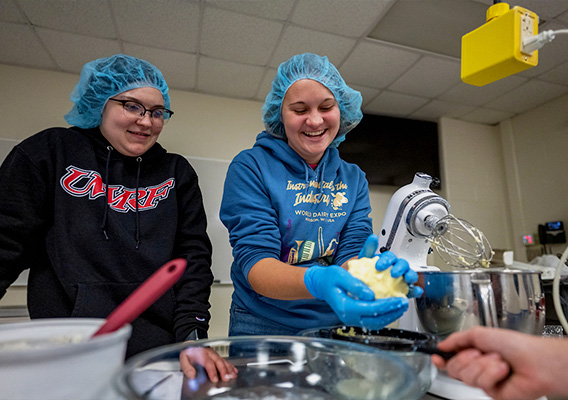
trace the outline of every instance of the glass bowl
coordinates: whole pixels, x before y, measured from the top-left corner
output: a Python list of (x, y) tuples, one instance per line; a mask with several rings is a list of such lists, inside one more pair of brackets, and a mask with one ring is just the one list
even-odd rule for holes
[[(381, 350), (358, 344), (322, 338), (282, 336), (245, 336), (218, 339), (200, 340), (161, 347), (141, 353), (128, 360), (115, 377), (113, 384), (120, 395), (128, 399), (161, 399), (172, 398), (183, 399), (254, 400), (258, 399), (355, 400), (407, 400), (412, 399), (417, 383), (416, 372), (399, 358)], [(195, 378), (189, 380), (180, 369), (179, 358), (181, 352), (187, 354), (206, 349), (213, 350), (239, 369), (237, 377), (231, 381), (214, 383), (209, 380), (204, 368), (196, 362), (192, 363), (197, 372)]]
[[(408, 395), (407, 399), (418, 399), (427, 393), (437, 376), (437, 370), (432, 363), (430, 355), (414, 350), (419, 341), (428, 341), (431, 345), (437, 341), (433, 335), (397, 329), (386, 328), (376, 331), (370, 331), (361, 335), (361, 328), (349, 327), (342, 325), (327, 327), (306, 330), (300, 333), (306, 337), (327, 338), (331, 338), (338, 341), (353, 342), (373, 348), (380, 349), (401, 360), (413, 370), (417, 378), (413, 388)], [(347, 333), (353, 331), (352, 337)]]

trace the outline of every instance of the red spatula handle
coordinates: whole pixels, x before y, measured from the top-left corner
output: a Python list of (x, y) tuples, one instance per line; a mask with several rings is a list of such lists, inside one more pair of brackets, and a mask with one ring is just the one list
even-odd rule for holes
[(114, 331), (131, 322), (149, 307), (161, 296), (178, 281), (186, 268), (188, 262), (184, 259), (174, 259), (164, 265), (152, 275), (143, 283), (112, 312), (101, 327), (93, 336), (93, 337)]

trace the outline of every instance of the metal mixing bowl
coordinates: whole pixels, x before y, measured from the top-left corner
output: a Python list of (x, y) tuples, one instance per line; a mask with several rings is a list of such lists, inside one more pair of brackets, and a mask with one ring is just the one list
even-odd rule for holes
[(544, 292), (539, 272), (524, 270), (497, 268), (468, 270), (445, 272), (420, 272), (417, 284), (425, 289), (423, 295), (416, 299), (416, 309), (419, 320), (425, 331), (442, 338), (452, 333), (480, 325), (505, 328), (536, 335), (542, 334), (545, 321), (545, 301)]
[[(419, 337), (421, 341), (428, 341), (430, 345), (435, 345), (436, 339), (431, 335), (414, 332), (385, 328), (378, 331), (370, 331), (364, 335), (358, 335), (351, 337), (342, 335), (345, 332), (349, 332), (352, 328), (340, 325), (336, 326), (311, 329), (301, 332), (302, 336), (321, 338), (334, 338), (334, 340), (340, 340), (362, 344), (371, 347), (381, 349), (400, 359), (414, 371), (417, 377), (416, 383), (410, 392), (407, 399), (419, 399), (428, 391), (437, 375), (437, 370), (433, 365), (429, 354), (422, 353), (414, 350), (414, 343), (410, 343), (406, 337), (410, 337), (414, 338)], [(352, 329), (357, 332), (361, 331), (358, 327)], [(405, 336), (404, 333), (411, 334)]]
[[(156, 399), (160, 398), (195, 399), (242, 399), (253, 400), (257, 399), (356, 400), (370, 399), (379, 400), (407, 400), (416, 398), (414, 394), (417, 384), (417, 377), (413, 370), (400, 359), (386, 352), (363, 345), (318, 338), (281, 336), (248, 336), (187, 342), (147, 351), (131, 358), (115, 377), (114, 385), (121, 396), (130, 399)], [(202, 365), (194, 364), (198, 375), (193, 379), (189, 379), (181, 372), (178, 359), (181, 352), (187, 349), (206, 349), (212, 349), (236, 366), (239, 372), (236, 378), (227, 382), (211, 383)]]

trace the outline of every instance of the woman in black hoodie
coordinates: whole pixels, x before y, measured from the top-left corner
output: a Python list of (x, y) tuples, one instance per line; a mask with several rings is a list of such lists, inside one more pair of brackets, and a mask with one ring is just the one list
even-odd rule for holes
[(211, 244), (206, 231), (206, 219), (196, 173), (184, 157), (166, 152), (156, 141), (164, 125), (172, 115), (167, 85), (160, 71), (147, 61), (120, 54), (87, 63), (83, 68), (80, 80), (70, 96), (75, 106), (65, 117), (71, 128), (51, 128), (38, 133), (18, 144), (7, 157), (0, 171), (0, 297), (24, 269), (30, 268), (28, 287), (28, 307), (31, 318), (88, 317), (105, 318), (136, 288), (166, 262), (174, 258), (187, 259), (187, 269), (177, 284), (132, 323), (133, 331), (127, 350), (127, 358), (146, 349), (181, 341), (205, 337), (209, 326), (210, 290), (213, 279), (211, 268)]

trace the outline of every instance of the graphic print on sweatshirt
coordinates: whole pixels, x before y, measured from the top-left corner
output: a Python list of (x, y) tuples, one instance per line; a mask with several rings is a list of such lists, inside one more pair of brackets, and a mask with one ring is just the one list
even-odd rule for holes
[[(289, 220), (283, 242), (282, 255), (283, 261), (289, 264), (297, 264), (305, 261), (312, 260), (327, 264), (326, 259), (332, 258), (339, 241), (339, 232), (334, 238), (329, 238), (326, 244), (324, 238), (322, 224), (334, 223), (338, 220), (347, 217), (347, 213), (342, 210), (343, 205), (349, 202), (347, 194), (348, 185), (342, 182), (338, 183), (312, 180), (307, 183), (303, 182), (297, 183), (288, 180), (286, 190), (293, 193), (293, 208), (294, 218)], [(311, 240), (301, 240), (294, 237), (294, 221), (298, 221), (298, 217), (306, 222), (319, 225), (318, 230), (317, 243)]]
[[(66, 168), (67, 172), (60, 180), (60, 185), (66, 192), (75, 197), (87, 197), (92, 200), (105, 195), (105, 185), (100, 174), (95, 171), (82, 169), (71, 165)], [(138, 211), (143, 211), (156, 208), (160, 201), (168, 198), (170, 191), (175, 185), (175, 178), (170, 178), (155, 186), (138, 189)], [(116, 211), (124, 213), (136, 210), (136, 189), (128, 188), (121, 185), (112, 185), (108, 187), (108, 201), (110, 208)]]

